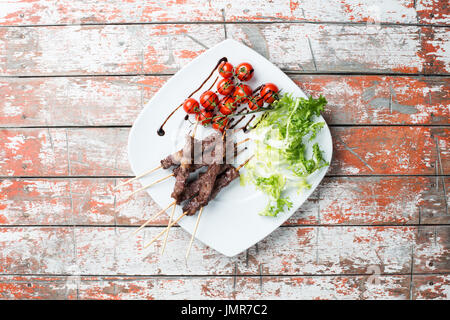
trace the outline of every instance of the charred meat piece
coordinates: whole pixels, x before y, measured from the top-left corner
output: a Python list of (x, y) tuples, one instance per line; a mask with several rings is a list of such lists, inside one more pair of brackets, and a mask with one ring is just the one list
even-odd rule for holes
[[(234, 167), (230, 165), (226, 171), (216, 179), (213, 191), (208, 202), (216, 197), (219, 192), (224, 188), (230, 184), (233, 180), (237, 179), (240, 175), (238, 170)], [(199, 207), (197, 210), (200, 209)]]
[(179, 198), (183, 192), (185, 188), (187, 180), (189, 177), (191, 171), (190, 170), (190, 165), (185, 166), (181, 165), (177, 168), (177, 170), (176, 181), (174, 187), (174, 189), (171, 195), (171, 196), (178, 204), (179, 200)]
[(177, 201), (179, 197), (182, 193), (185, 187), (188, 178), (194, 167), (192, 166), (194, 155), (194, 138), (191, 136), (186, 136), (186, 143), (182, 151), (182, 156), (180, 160), (180, 165), (177, 169), (176, 181), (173, 192), (172, 191), (171, 197)]
[[(188, 200), (195, 196), (199, 193), (201, 187), (208, 177), (205, 172), (201, 173), (197, 179), (187, 184), (185, 189), (181, 196), (180, 196), (178, 204), (186, 200)], [(223, 173), (227, 170), (232, 166), (228, 164), (222, 164), (221, 167), (219, 171), (219, 175)]]
[[(206, 165), (202, 164), (190, 164), (188, 168), (189, 172), (194, 172), (200, 168)], [(174, 176), (177, 177), (180, 173), (182, 170), (182, 166), (178, 166), (174, 168), (173, 171)]]
[(234, 180), (240, 176), (239, 172), (234, 167), (230, 165), (226, 171), (216, 178), (213, 189), (207, 201), (202, 203), (200, 201), (196, 200), (198, 196), (194, 198), (182, 208), (184, 212), (188, 212), (187, 215), (192, 215), (196, 213), (200, 208), (206, 206), (211, 200), (215, 198), (220, 191), (227, 186)]
[(220, 170), (223, 165), (219, 164), (213, 164), (208, 167), (208, 169), (205, 173), (205, 178), (196, 197), (192, 198), (190, 202), (183, 207), (183, 211), (188, 213), (186, 215), (193, 215), (199, 208), (204, 206), (207, 204), (214, 187), (215, 182)]
[(185, 152), (185, 149), (188, 153), (190, 150), (191, 154), (193, 152), (193, 148), (192, 147), (194, 144), (195, 140), (193, 137), (189, 136), (188, 138), (187, 136), (187, 141), (184, 147), (176, 152), (172, 154), (161, 160), (161, 166), (165, 169), (167, 169), (175, 165), (180, 165), (183, 159), (183, 156)]
[[(199, 164), (182, 164), (178, 167), (174, 169), (174, 174), (176, 178), (174, 189), (171, 196), (178, 204), (190, 198), (198, 193), (203, 185), (203, 184), (208, 182), (208, 177), (207, 172), (201, 174), (201, 179), (194, 185), (194, 189), (187, 192), (186, 196), (185, 194), (187, 185), (187, 181), (191, 172), (194, 172), (201, 167), (206, 166), (210, 163), (213, 163), (217, 160), (215, 155), (216, 147), (211, 151), (210, 158), (205, 163)], [(223, 144), (223, 156), (225, 159), (227, 143), (228, 142), (220, 140)], [(224, 165), (220, 165), (219, 173), (224, 172)], [(233, 144), (234, 151), (234, 155), (238, 154), (237, 153), (237, 148), (235, 144)], [(211, 148), (215, 146), (215, 144), (210, 144)]]
[[(162, 168), (167, 169), (175, 165), (180, 165), (182, 161), (185, 150), (190, 151), (191, 155), (191, 159), (190, 159), (189, 163), (194, 163), (195, 156), (200, 156), (198, 155), (194, 155), (194, 142), (200, 143), (200, 141), (193, 138), (193, 137), (189, 136), (189, 138), (186, 144), (183, 148), (161, 160), (161, 164)], [(202, 152), (206, 150), (214, 144), (216, 140), (215, 134), (211, 134), (211, 135), (207, 137), (201, 141), (202, 144)]]

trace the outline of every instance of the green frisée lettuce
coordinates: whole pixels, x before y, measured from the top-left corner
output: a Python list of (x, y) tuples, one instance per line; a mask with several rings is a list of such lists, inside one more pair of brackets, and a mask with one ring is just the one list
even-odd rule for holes
[(321, 168), (329, 165), (324, 159), (318, 143), (312, 144), (312, 141), (324, 126), (324, 122), (315, 122), (315, 118), (320, 114), (327, 102), (325, 98), (321, 96), (317, 99), (296, 98), (289, 94), (284, 94), (277, 100), (267, 112), (254, 121), (258, 124), (253, 129), (256, 147), (255, 156), (245, 167), (247, 171), (241, 177), (241, 185), (251, 183), (270, 197), (266, 208), (259, 214), (267, 216), (274, 216), (288, 208), (292, 208), (292, 201), (282, 193), (289, 187), (295, 187), (300, 192), (306, 188), (310, 188), (306, 178), (311, 174)]

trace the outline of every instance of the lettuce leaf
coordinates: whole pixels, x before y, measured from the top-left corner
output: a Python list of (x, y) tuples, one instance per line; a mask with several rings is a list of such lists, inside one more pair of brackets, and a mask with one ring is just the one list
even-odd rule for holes
[[(255, 135), (262, 138), (256, 142), (255, 159), (246, 165), (246, 174), (241, 177), (241, 184), (253, 183), (257, 188), (268, 195), (269, 201), (266, 207), (260, 214), (270, 216), (274, 216), (292, 206), (292, 202), (287, 197), (283, 196), (283, 190), (292, 185), (296, 186), (299, 191), (310, 187), (305, 178), (321, 168), (329, 165), (324, 159), (318, 143), (314, 143), (310, 148), (312, 155), (308, 157), (308, 147), (310, 143), (324, 126), (324, 122), (315, 122), (315, 118), (322, 112), (327, 102), (325, 98), (321, 96), (316, 99), (310, 97), (309, 99), (294, 97), (289, 94), (283, 94), (264, 115), (256, 120)], [(289, 178), (293, 183), (287, 179), (294, 174), (295, 179)]]

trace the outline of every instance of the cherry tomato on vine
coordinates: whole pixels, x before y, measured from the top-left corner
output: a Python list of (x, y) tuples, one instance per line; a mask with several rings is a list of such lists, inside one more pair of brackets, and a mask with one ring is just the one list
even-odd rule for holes
[(219, 72), (220, 75), (224, 78), (229, 78), (233, 76), (233, 67), (231, 63), (225, 61), (221, 63), (218, 68)]
[(237, 108), (237, 106), (234, 98), (230, 96), (226, 96), (220, 101), (219, 106), (219, 111), (224, 115), (229, 115), (233, 113)]
[(249, 81), (253, 76), (254, 70), (251, 64), (245, 62), (240, 64), (236, 67), (235, 71), (237, 78), (241, 81)]
[(205, 110), (203, 110), (205, 109), (201, 110), (197, 113), (196, 114), (196, 120), (201, 123), (199, 124), (206, 125), (210, 123), (211, 123), (213, 117), (213, 113)]
[(251, 111), (252, 110), (256, 110), (262, 107), (264, 103), (264, 102), (263, 98), (259, 95), (255, 96), (254, 96), (250, 98), (249, 97), (248, 106)]
[(247, 102), (249, 97), (251, 97), (252, 93), (252, 89), (247, 85), (243, 84), (238, 84), (240, 85), (237, 85), (235, 90), (233, 94), (233, 97), (237, 103), (245, 103)]
[(183, 104), (183, 108), (187, 114), (194, 114), (198, 112), (200, 109), (199, 103), (194, 99), (192, 98), (187, 98)]
[(217, 91), (222, 95), (229, 95), (234, 91), (235, 87), (233, 80), (229, 78), (225, 78), (221, 80), (220, 80), (217, 85)]
[(218, 104), (218, 97), (214, 92), (210, 91), (205, 91), (200, 97), (200, 103), (207, 111), (211, 111), (215, 109), (215, 108)]
[(268, 103), (273, 103), (277, 96), (277, 94), (279, 90), (277, 86), (272, 83), (266, 83), (262, 88), (260, 94), (264, 101)]
[(224, 117), (215, 117), (213, 120), (212, 126), (213, 128), (222, 132), (224, 131), (228, 123), (228, 118)]

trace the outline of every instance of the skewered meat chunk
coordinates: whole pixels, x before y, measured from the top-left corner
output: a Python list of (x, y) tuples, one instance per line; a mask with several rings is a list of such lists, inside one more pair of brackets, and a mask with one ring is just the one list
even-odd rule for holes
[(230, 165), (230, 167), (221, 175), (216, 179), (213, 191), (208, 202), (215, 198), (220, 191), (227, 186), (233, 181), (239, 177), (240, 177), (239, 171), (234, 167)]
[(200, 194), (195, 197), (183, 207), (183, 211), (188, 213), (186, 215), (193, 215), (202, 207), (206, 206), (211, 200), (215, 198), (220, 191), (227, 186), (234, 180), (240, 176), (239, 172), (234, 167), (230, 165), (226, 171), (216, 178), (213, 189), (206, 201), (204, 199), (200, 198)]
[[(189, 169), (190, 172), (194, 172), (204, 166), (206, 165), (204, 164), (191, 164), (188, 169)], [(176, 178), (180, 173), (182, 170), (182, 166), (178, 166), (173, 169), (173, 173)]]
[[(167, 169), (173, 166), (181, 164), (183, 157), (184, 153), (190, 153), (190, 159), (189, 163), (194, 163), (195, 158), (201, 155), (197, 154), (194, 154), (195, 150), (194, 143), (200, 143), (200, 141), (193, 138), (193, 137), (189, 136), (187, 142), (183, 148), (161, 160), (161, 165), (163, 169)], [(202, 153), (209, 148), (215, 143), (216, 139), (216, 134), (212, 134), (201, 141), (202, 147)]]
[(196, 197), (192, 198), (190, 202), (183, 207), (183, 211), (187, 212), (187, 215), (194, 215), (197, 209), (207, 204), (210, 196), (213, 190), (216, 179), (220, 171), (222, 164), (213, 164), (208, 167), (208, 169), (205, 173), (205, 178)]
[[(199, 168), (206, 165), (217, 162), (216, 151), (222, 152), (217, 156), (219, 157), (220, 155), (222, 162), (225, 154), (226, 154), (227, 142), (220, 139), (222, 149), (216, 149), (217, 143), (212, 143), (216, 141), (215, 139), (207, 146), (212, 148), (210, 154), (201, 159), (204, 160), (202, 164), (189, 164), (183, 163), (178, 167), (174, 169), (174, 174), (176, 178), (174, 189), (171, 196), (178, 204), (187, 199), (183, 194), (186, 188), (187, 183), (190, 173), (195, 171)], [(200, 191), (201, 185), (208, 182), (206, 180), (200, 184), (196, 190), (196, 193)], [(236, 155), (237, 149), (233, 143), (234, 155)], [(202, 174), (202, 179), (206, 179), (206, 175)], [(222, 167), (220, 165), (220, 170)], [(184, 160), (181, 161), (184, 162)]]
[[(201, 187), (205, 181), (208, 177), (205, 172), (201, 173), (197, 179), (187, 184), (186, 186), (177, 203), (178, 204), (191, 198), (195, 196), (199, 193)], [(229, 164), (223, 164), (225, 165), (221, 165), (221, 167), (219, 171), (219, 175), (220, 175), (233, 166)]]

